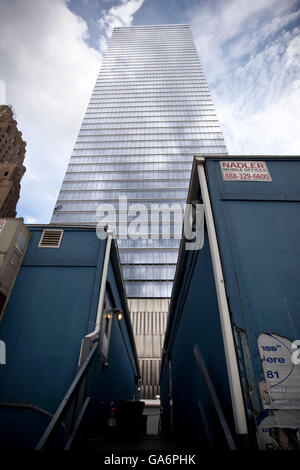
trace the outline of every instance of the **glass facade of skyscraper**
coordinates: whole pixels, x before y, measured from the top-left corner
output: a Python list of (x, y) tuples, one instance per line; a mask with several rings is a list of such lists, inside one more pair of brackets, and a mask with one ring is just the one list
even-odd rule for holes
[[(56, 204), (51, 223), (96, 224), (100, 219), (96, 209), (104, 203), (113, 204), (116, 209), (118, 231), (123, 233), (124, 216), (132, 204), (141, 204), (139, 214), (144, 221), (140, 228), (141, 237), (133, 239), (129, 236), (117, 239), (128, 297), (165, 298), (170, 296), (179, 247), (183, 210), (186, 199), (193, 156), (204, 153), (227, 154), (223, 138), (190, 29), (188, 25), (115, 27), (101, 67)], [(147, 211), (154, 204), (177, 204), (171, 215), (171, 225), (160, 214), (156, 236), (151, 236), (150, 216)], [(127, 207), (119, 205), (119, 197), (127, 198)], [(129, 221), (135, 221), (137, 214), (129, 211)], [(108, 221), (108, 225), (114, 222), (112, 216)]]

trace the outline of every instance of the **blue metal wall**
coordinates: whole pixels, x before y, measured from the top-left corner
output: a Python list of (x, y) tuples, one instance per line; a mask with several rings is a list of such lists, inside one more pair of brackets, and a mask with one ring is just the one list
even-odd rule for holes
[[(300, 158), (234, 157), (206, 158), (205, 169), (216, 228), (232, 324), (240, 366), (246, 413), (249, 420), (249, 429), (256, 433), (252, 426), (255, 419), (257, 426), (266, 416), (273, 425), (275, 414), (278, 427), (300, 428), (299, 399), (295, 398), (292, 404), (286, 401), (283, 392), (282, 407), (286, 414), (280, 415), (272, 404), (263, 403), (259, 389), (259, 382), (268, 383), (264, 370), (266, 361), (272, 362), (274, 358), (261, 358), (258, 339), (262, 334), (270, 338), (283, 338), (290, 342), (300, 338), (300, 271), (299, 267), (300, 255)], [(161, 380), (161, 394), (164, 407), (169, 410), (169, 388), (167, 358), (172, 358), (174, 427), (175, 431), (184, 423), (187, 429), (195, 429), (201, 438), (203, 431), (202, 421), (196, 402), (201, 400), (205, 410), (209, 407), (205, 388), (199, 377), (192, 349), (194, 344), (198, 343), (230, 426), (234, 433), (231, 405), (217, 303), (208, 242), (206, 237), (203, 249), (195, 253), (181, 251), (171, 305), (165, 345), (168, 353), (164, 359)], [(268, 182), (244, 181), (223, 181), (220, 165), (221, 160), (248, 161), (266, 161), (272, 180)], [(190, 190), (191, 199), (202, 199), (195, 162)], [(278, 383), (271, 382), (270, 393), (276, 392), (276, 388), (298, 371), (291, 363), (291, 373), (283, 377), (278, 373)], [(289, 385), (292, 394), (297, 392), (298, 373), (295, 377), (295, 389)], [(208, 422), (212, 431), (216, 423), (210, 414)], [(292, 350), (283, 343), (278, 346), (289, 350), (290, 362)], [(187, 288), (185, 298), (182, 291)], [(282, 363), (287, 359), (280, 358)]]
[[(136, 378), (139, 374), (136, 365), (137, 359), (131, 345), (126, 322), (126, 318), (124, 315), (120, 322), (115, 315), (112, 322), (111, 338), (108, 356), (107, 367), (103, 368), (101, 363), (96, 364), (93, 384), (90, 389), (91, 401), (84, 423), (84, 428), (88, 435), (101, 431), (107, 417), (107, 409), (112, 400), (117, 408), (121, 399), (135, 400), (139, 398), (139, 392), (137, 392), (137, 385)], [(116, 308), (122, 309), (124, 301), (122, 297), (111, 260), (108, 269), (107, 283), (109, 286), (112, 299)]]
[[(78, 228), (65, 228), (60, 248), (37, 248), (43, 229), (47, 227), (29, 227), (32, 236), (3, 319), (0, 325), (0, 337), (6, 344), (7, 352), (6, 365), (0, 366), (0, 402), (34, 404), (50, 413), (54, 413), (76, 374), (82, 338), (94, 328), (106, 242), (98, 239), (94, 229)], [(108, 371), (105, 375), (99, 365), (98, 380), (103, 383), (103, 398), (99, 390), (97, 400), (132, 398), (135, 391), (135, 377), (138, 373), (135, 364), (135, 356), (129, 336), (125, 311), (124, 319), (119, 326), (115, 318), (112, 332), (110, 352), (111, 363)], [(34, 411), (29, 412), (21, 409), (0, 407), (1, 424), (0, 433), (0, 442), (25, 447), (33, 447), (50, 419), (46, 416)], [(120, 272), (116, 272), (117, 262), (109, 262), (108, 281), (114, 298), (115, 306), (123, 310), (125, 305), (124, 293), (122, 289)], [(115, 251), (111, 256), (117, 258)]]
[[(248, 347), (250, 359), (247, 370), (248, 390), (251, 389), (251, 406), (255, 415), (265, 414), (258, 387), (258, 383), (265, 380), (262, 360), (259, 353), (258, 338), (263, 333), (269, 335), (279, 335), (293, 341), (300, 338), (300, 298), (299, 294), (300, 280), (300, 192), (299, 188), (300, 174), (300, 158), (269, 158), (265, 160), (272, 178), (271, 182), (235, 182), (223, 181), (220, 169), (220, 163), (218, 159), (206, 161), (206, 171), (212, 202), (223, 267), (233, 324), (239, 342), (242, 336)], [(237, 160), (252, 160), (251, 158), (243, 157)], [(264, 156), (255, 159), (264, 161)]]
[(173, 291), (170, 312), (169, 323), (167, 327), (165, 346), (167, 353), (164, 357), (161, 379), (161, 395), (162, 405), (165, 411), (166, 419), (170, 419), (169, 392), (169, 372), (168, 361), (171, 360), (172, 364), (173, 431), (178, 437), (196, 441), (203, 446), (207, 445), (203, 420), (198, 403), (200, 401), (202, 405), (202, 411), (213, 432), (214, 413), (210, 405), (207, 389), (196, 362), (194, 354), (194, 345), (198, 344), (207, 366), (212, 380), (219, 396), (228, 421), (232, 424), (232, 414), (229, 389), (219, 315), (207, 234), (206, 229), (203, 249), (196, 251), (183, 251), (179, 259), (179, 266)]

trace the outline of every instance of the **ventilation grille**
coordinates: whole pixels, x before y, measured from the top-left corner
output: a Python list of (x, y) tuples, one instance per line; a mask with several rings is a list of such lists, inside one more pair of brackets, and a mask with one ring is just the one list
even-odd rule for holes
[(43, 231), (38, 247), (55, 248), (59, 248), (62, 238), (63, 234), (63, 230), (49, 230), (47, 229)]

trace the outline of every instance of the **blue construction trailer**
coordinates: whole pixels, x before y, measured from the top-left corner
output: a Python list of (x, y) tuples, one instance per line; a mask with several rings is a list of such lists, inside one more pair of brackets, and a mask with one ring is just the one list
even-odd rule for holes
[(164, 346), (161, 375), (161, 395), (164, 429), (196, 441), (204, 447), (239, 447), (244, 440), (251, 448), (268, 449), (299, 449), (300, 408), (300, 250), (300, 157), (258, 156), (203, 156), (195, 158), (188, 198), (189, 217), (193, 230), (198, 227), (198, 239), (193, 246), (191, 235), (182, 239), (172, 296)]
[(96, 230), (92, 227), (46, 226), (28, 226), (31, 237), (9, 301), (0, 325), (0, 338), (6, 347), (6, 363), (0, 365), (0, 448), (70, 448), (78, 431), (83, 425), (90, 429), (99, 430), (104, 424), (111, 401), (116, 408), (122, 400), (139, 400), (139, 371), (134, 339), (129, 314), (116, 243), (110, 231)]

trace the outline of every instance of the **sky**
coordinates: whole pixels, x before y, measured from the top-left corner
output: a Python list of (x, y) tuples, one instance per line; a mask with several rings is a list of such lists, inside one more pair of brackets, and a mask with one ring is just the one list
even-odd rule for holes
[(0, 98), (13, 106), (19, 127), (27, 144), (25, 163), (27, 170), (21, 182), (21, 194), (17, 209), (17, 217), (23, 217), (26, 223), (49, 223), (63, 178), (113, 27), (131, 25), (189, 23), (230, 155), (300, 155), (300, 0), (65, 0), (0, 0)]

